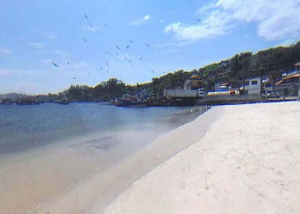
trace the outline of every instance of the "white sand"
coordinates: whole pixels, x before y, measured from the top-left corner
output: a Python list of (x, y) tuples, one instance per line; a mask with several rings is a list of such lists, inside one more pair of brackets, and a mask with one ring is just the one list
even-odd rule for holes
[[(105, 210), (105, 214), (147, 214), (194, 213), (217, 214), (226, 213), (235, 214), (262, 213), (267, 214), (300, 213), (300, 102), (295, 102), (283, 103), (259, 104), (215, 107), (209, 113), (210, 115), (225, 111), (221, 118), (213, 124), (205, 136), (196, 143), (171, 158), (137, 181), (124, 193), (119, 197)], [(191, 137), (190, 131), (197, 128), (202, 119), (198, 119), (189, 126), (190, 130), (180, 137), (182, 143)]]

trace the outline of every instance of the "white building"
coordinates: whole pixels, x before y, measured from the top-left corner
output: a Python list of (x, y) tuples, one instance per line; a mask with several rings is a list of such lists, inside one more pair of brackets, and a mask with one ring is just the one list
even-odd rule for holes
[(259, 77), (255, 77), (257, 78), (250, 78), (245, 80), (245, 90), (247, 94), (252, 95), (261, 95), (261, 78)]

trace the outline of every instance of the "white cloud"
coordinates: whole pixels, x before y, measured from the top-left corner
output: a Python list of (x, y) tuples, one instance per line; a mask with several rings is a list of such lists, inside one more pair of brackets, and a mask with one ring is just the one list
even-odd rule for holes
[(34, 42), (30, 42), (27, 44), (37, 49), (41, 49), (44, 48), (44, 45), (40, 43)]
[(300, 0), (276, 0), (278, 1), (270, 0), (219, 0), (214, 3), (199, 9), (197, 15), (202, 21), (195, 25), (189, 25), (178, 22), (179, 23), (172, 23), (165, 28), (165, 33), (175, 33), (176, 38), (180, 40), (186, 40), (193, 41), (206, 38), (210, 38), (223, 35), (230, 33), (232, 28), (236, 27), (242, 24), (253, 23), (257, 24), (257, 34), (261, 37), (268, 41), (281, 40), (294, 40), (298, 38), (300, 34), (300, 18), (299, 14), (300, 8)]
[(151, 16), (149, 15), (145, 15), (145, 16), (132, 22), (131, 25), (132, 25), (136, 26), (141, 25), (150, 20)]
[(5, 48), (0, 47), (0, 54), (4, 55), (8, 55), (12, 53), (12, 50)]

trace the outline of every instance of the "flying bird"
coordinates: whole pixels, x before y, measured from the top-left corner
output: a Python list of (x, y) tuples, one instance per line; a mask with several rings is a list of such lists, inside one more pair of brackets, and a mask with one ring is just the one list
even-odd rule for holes
[(109, 73), (109, 70), (107, 70), (107, 73)]
[(55, 66), (59, 68), (59, 64), (58, 66), (57, 64), (53, 62), (52, 64)]
[(84, 37), (83, 40), (84, 42), (88, 42)]
[(68, 64), (70, 64), (70, 61), (67, 61)]
[(120, 50), (120, 47), (118, 46), (115, 47)]
[(200, 20), (198, 17), (197, 22), (201, 22), (201, 18)]
[(156, 72), (152, 70), (152, 73), (154, 73)]
[(119, 55), (118, 51), (117, 50), (116, 54)]
[(90, 27), (93, 28), (94, 28), (94, 27), (90, 21), (89, 23)]
[(131, 40), (129, 40), (130, 43), (135, 43)]
[(90, 75), (91, 75), (89, 71), (88, 73)]
[(73, 80), (77, 79), (75, 78), (77, 77), (73, 77)]
[(88, 21), (90, 19), (88, 17), (85, 13), (85, 17)]
[(109, 27), (109, 25), (107, 24), (103, 24), (107, 27)]
[(144, 44), (148, 47), (149, 47), (151, 46), (147, 43)]
[(128, 49), (130, 46), (129, 44), (126, 48)]
[(139, 58), (141, 61), (143, 57), (141, 56)]
[(102, 69), (104, 68), (100, 67), (101, 70), (104, 70)]
[(109, 67), (109, 63), (106, 63), (107, 67)]

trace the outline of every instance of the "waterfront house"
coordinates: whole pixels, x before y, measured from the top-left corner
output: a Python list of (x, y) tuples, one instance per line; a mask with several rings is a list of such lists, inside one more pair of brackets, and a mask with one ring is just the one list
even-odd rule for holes
[(245, 80), (244, 89), (245, 89), (245, 93), (251, 95), (261, 95), (261, 78), (259, 77), (255, 77), (257, 78), (250, 78)]
[(263, 78), (262, 79), (262, 89), (261, 94), (269, 94), (273, 92), (273, 86), (269, 78), (267, 77)]
[(274, 91), (278, 92), (282, 95), (287, 96), (297, 96), (300, 89), (299, 88), (300, 62), (299, 62), (295, 64), (295, 69), (291, 71), (282, 73), (282, 79), (279, 81), (275, 83)]
[(204, 83), (202, 78), (201, 77), (197, 75), (192, 75), (194, 76), (189, 77), (189, 79), (185, 81), (184, 86), (184, 90), (196, 90), (200, 88), (203, 88), (204, 87)]
[(230, 80), (232, 81), (223, 82), (219, 82), (215, 83), (215, 91), (224, 91), (233, 90), (235, 91), (240, 89), (240, 86), (239, 81), (238, 81)]

